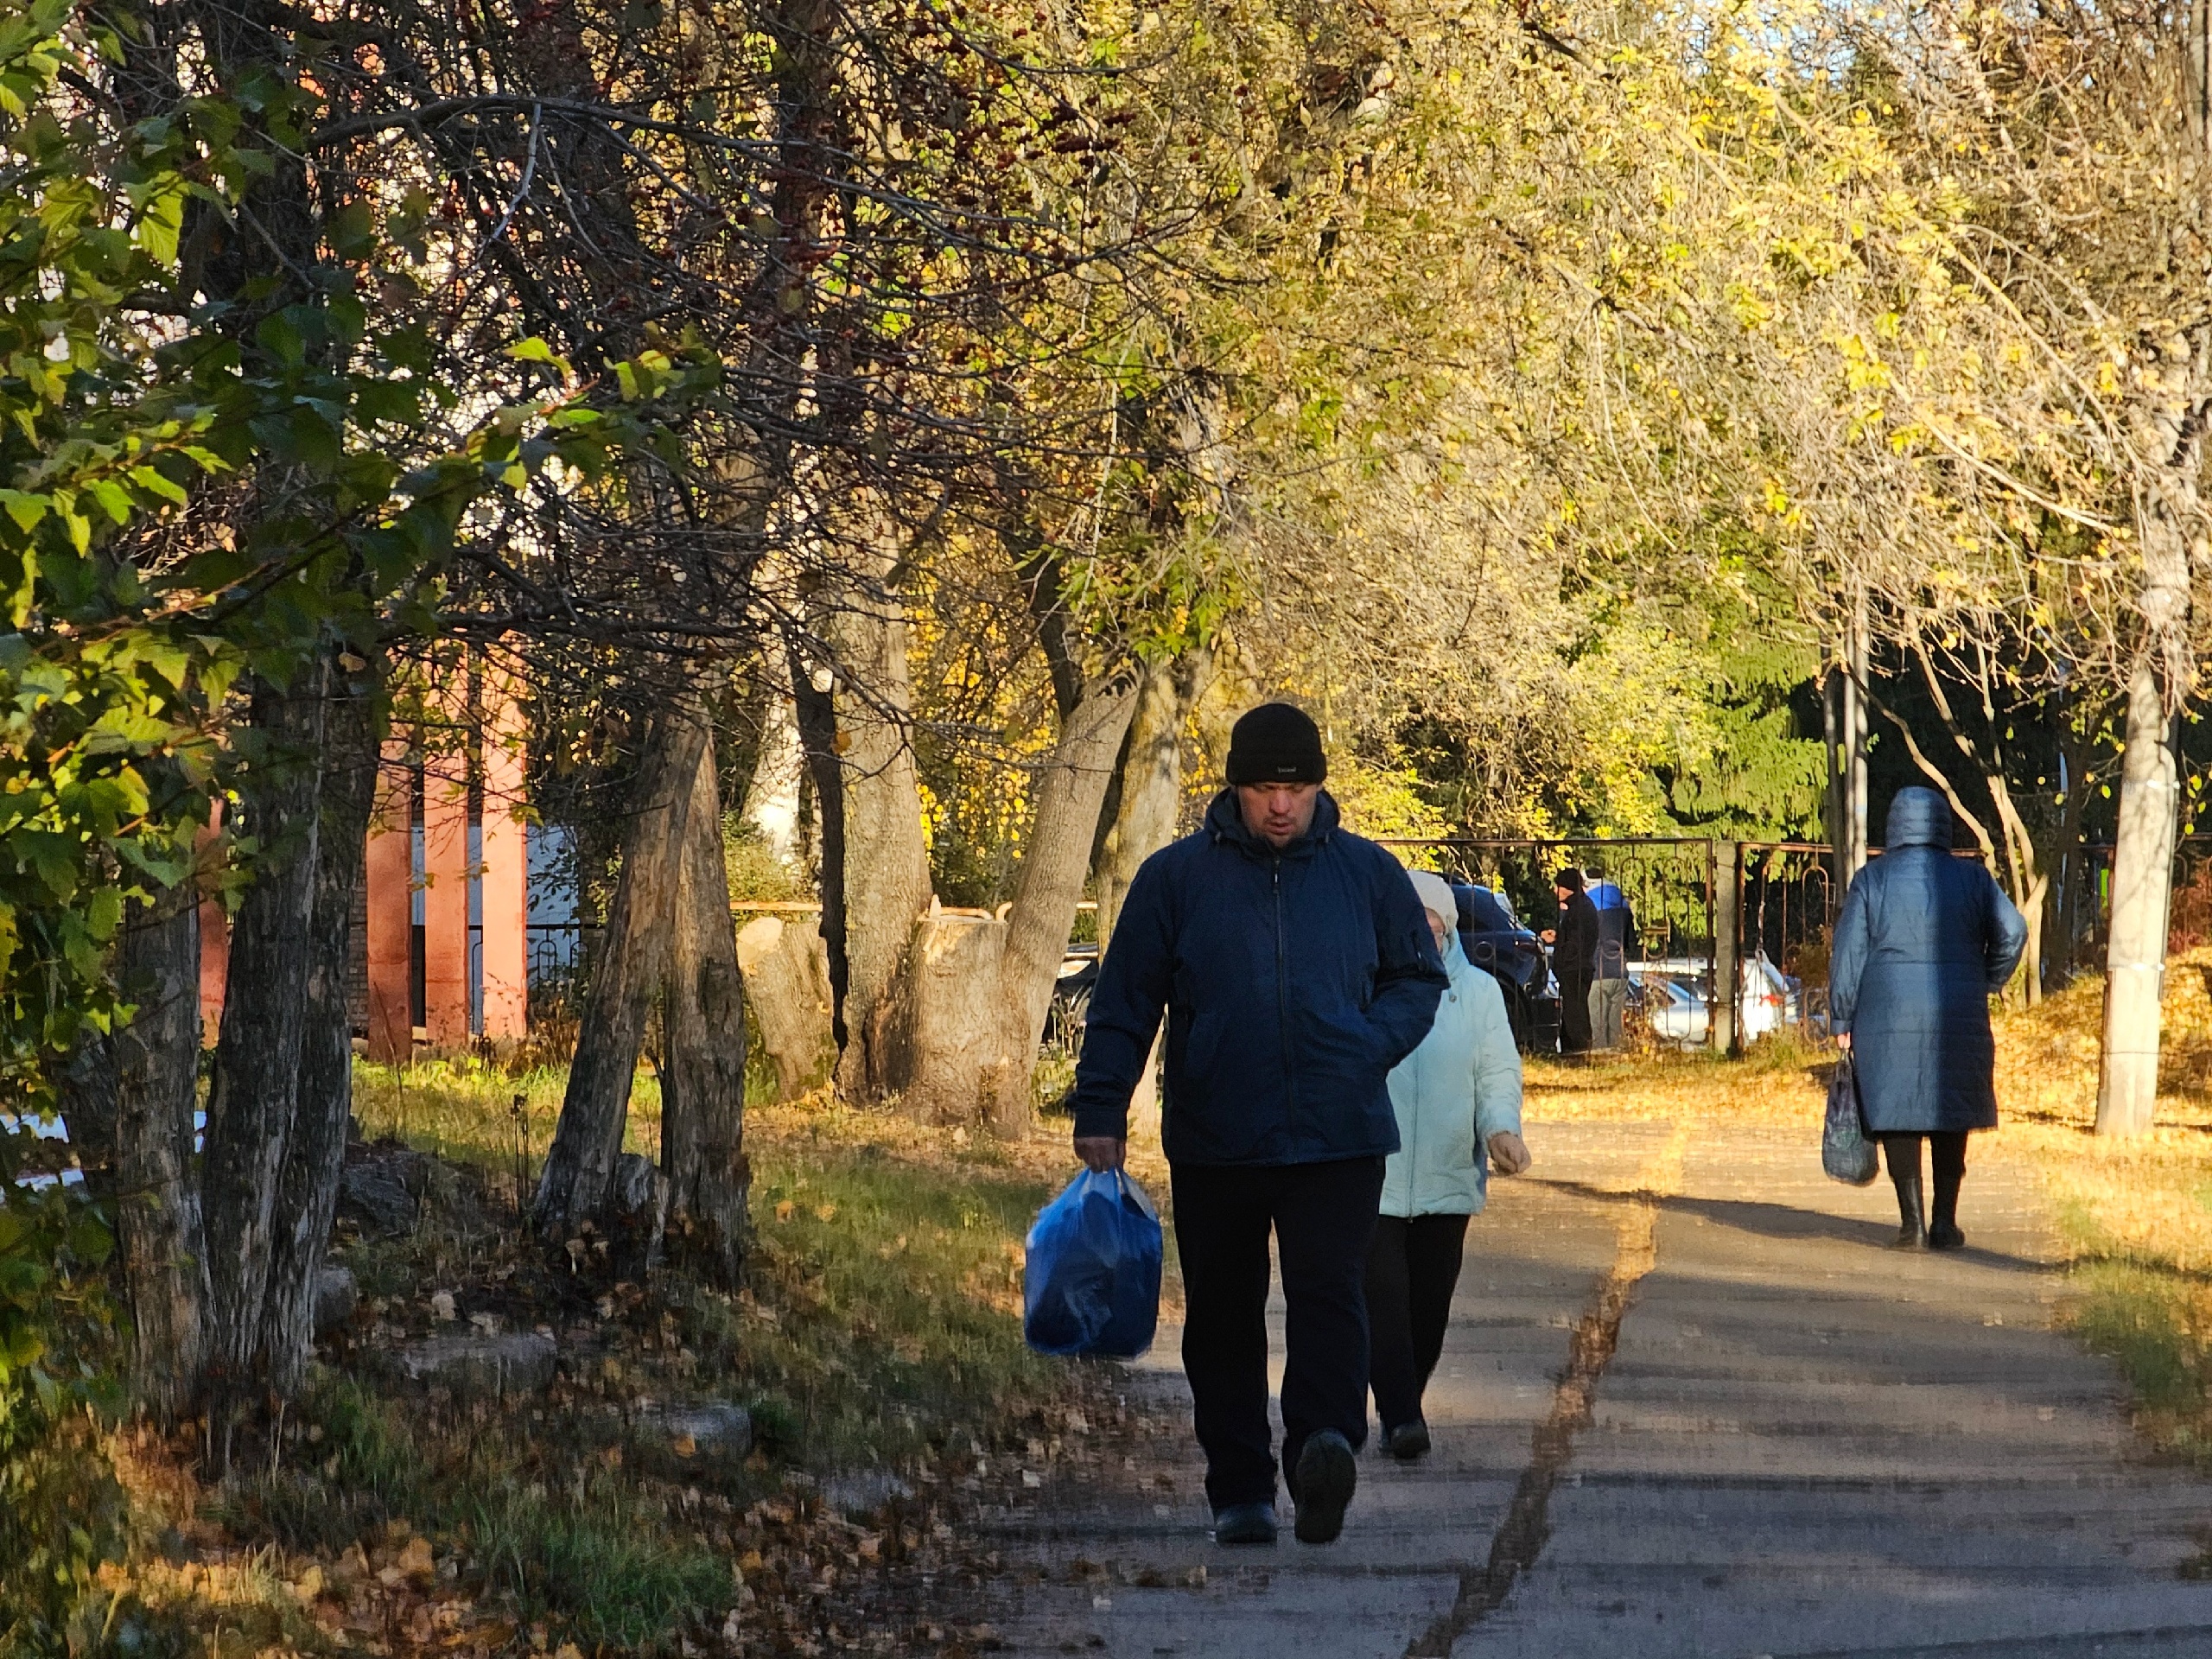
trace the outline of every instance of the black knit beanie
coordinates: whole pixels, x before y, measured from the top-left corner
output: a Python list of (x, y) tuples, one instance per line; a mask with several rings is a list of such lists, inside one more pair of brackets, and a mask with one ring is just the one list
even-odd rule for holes
[(1560, 868), (1556, 876), (1554, 883), (1556, 887), (1579, 892), (1583, 891), (1585, 884), (1582, 871), (1570, 867)]
[(1234, 725), (1226, 766), (1227, 781), (1232, 785), (1277, 783), (1319, 784), (1325, 780), (1326, 765), (1318, 728), (1308, 715), (1291, 704), (1277, 702), (1260, 705), (1244, 714)]

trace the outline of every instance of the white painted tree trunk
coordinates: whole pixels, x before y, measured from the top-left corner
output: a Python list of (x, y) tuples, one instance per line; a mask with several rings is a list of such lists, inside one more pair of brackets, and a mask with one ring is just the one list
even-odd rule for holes
[(2133, 674), (2113, 867), (2103, 1044), (2096, 1127), (2100, 1135), (2130, 1135), (2151, 1127), (2155, 1106), (2160, 1047), (2160, 1007), (2178, 803), (2173, 753), (2167, 741), (2167, 715), (2154, 664), (2146, 652)]
[(2204, 410), (2212, 404), (2212, 329), (2201, 325), (2194, 332), (2143, 345), (2141, 393), (2129, 411), (2136, 453), (2154, 461), (2139, 490), (2136, 523), (2142, 577), (2134, 601), (2145, 631), (2130, 677), (2126, 739), (2113, 866), (2106, 1014), (2097, 1123), (2100, 1135), (2130, 1135), (2150, 1127), (2155, 1109), (2159, 1050), (2159, 1013), (2179, 799), (2168, 725), (2196, 680), (2196, 664), (2191, 636), (2192, 550), (2202, 557), (2205, 515), (2197, 481), (2203, 452)]
[(801, 831), (801, 784), (804, 760), (795, 702), (791, 697), (772, 690), (765, 713), (760, 747), (743, 809), (742, 820), (781, 865), (794, 867), (804, 858)]

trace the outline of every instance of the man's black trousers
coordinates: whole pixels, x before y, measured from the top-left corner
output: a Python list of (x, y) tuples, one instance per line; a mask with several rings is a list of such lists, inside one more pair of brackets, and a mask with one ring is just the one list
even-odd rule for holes
[(1196, 1433), (1208, 1461), (1207, 1495), (1212, 1508), (1275, 1499), (1277, 1470), (1268, 1417), (1267, 1301), (1270, 1283), (1268, 1239), (1273, 1231), (1281, 1266), (1287, 1313), (1287, 1364), (1282, 1388), (1283, 1465), (1293, 1470), (1306, 1438), (1322, 1429), (1337, 1429), (1356, 1450), (1366, 1437), (1369, 1342), (1363, 1278), (1381, 1195), (1384, 1160), (1376, 1157), (1334, 1162), (1262, 1167), (1174, 1165), (1172, 1170), (1173, 1218), (1186, 1302), (1182, 1356), (1193, 1400)]
[(1441, 1354), (1470, 1217), (1465, 1213), (1440, 1213), (1406, 1217), (1387, 1216), (1378, 1218), (1368, 1258), (1365, 1294), (1370, 1314), (1371, 1385), (1379, 1417), (1385, 1431), (1425, 1421), (1421, 1403), (1425, 1387)]
[(1592, 1036), (1589, 1000), (1593, 975), (1586, 969), (1558, 975), (1560, 999), (1560, 1052), (1569, 1054), (1587, 1052), (1591, 1047)]

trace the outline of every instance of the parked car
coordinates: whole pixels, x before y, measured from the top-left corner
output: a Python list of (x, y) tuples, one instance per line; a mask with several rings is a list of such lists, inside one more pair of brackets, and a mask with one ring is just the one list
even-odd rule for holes
[(1709, 1011), (1702, 991), (1662, 975), (1630, 968), (1631, 997), (1639, 999), (1647, 1026), (1657, 1041), (1692, 1048), (1704, 1046), (1709, 1040)]
[(1097, 979), (1100, 959), (1096, 944), (1071, 944), (1060, 966), (1047, 1014), (1043, 1041), (1044, 1052), (1073, 1059), (1079, 1058), (1087, 1017), (1088, 1002)]
[(1560, 1023), (1559, 994), (1542, 946), (1533, 931), (1520, 925), (1503, 893), (1479, 886), (1453, 883), (1461, 946), (1471, 963), (1492, 974), (1499, 982), (1517, 1046), (1525, 1052), (1555, 1052)]

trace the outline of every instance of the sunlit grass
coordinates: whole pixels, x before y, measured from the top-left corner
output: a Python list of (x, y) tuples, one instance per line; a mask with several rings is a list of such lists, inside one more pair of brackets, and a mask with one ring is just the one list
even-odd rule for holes
[[(356, 1060), (353, 1084), (353, 1113), (367, 1139), (395, 1138), (446, 1160), (505, 1171), (513, 1167), (519, 1145), (533, 1167), (542, 1160), (558, 1119), (568, 1077), (566, 1067), (540, 1066), (516, 1074), (495, 1064), (458, 1058), (427, 1060), (397, 1067)], [(640, 1067), (633, 1084), (625, 1136), (626, 1149), (656, 1157), (659, 1139), (660, 1092), (658, 1079), (648, 1065)]]
[[(756, 1406), (779, 1453), (823, 1466), (899, 1461), (957, 1423), (969, 1427), (1055, 1397), (1066, 1387), (1066, 1368), (1030, 1354), (1020, 1336), (1022, 1242), (1032, 1219), (1070, 1172), (1063, 1128), (1010, 1143), (817, 1100), (797, 1105), (754, 1104), (747, 1114), (753, 1235), (747, 1286), (737, 1297), (687, 1296), (690, 1346), (725, 1389)], [(556, 1120), (566, 1073), (549, 1068), (512, 1077), (496, 1067), (463, 1060), (392, 1068), (356, 1065), (357, 1114), (370, 1135), (391, 1134), (423, 1150), (482, 1168), (503, 1193), (517, 1165), (517, 1096), (530, 1129), (527, 1173), (534, 1175)], [(641, 1068), (630, 1109), (626, 1145), (650, 1157), (658, 1150), (658, 1083)], [(427, 1238), (417, 1244), (426, 1270), (459, 1271)], [(390, 1262), (363, 1262), (364, 1276), (388, 1273)]]

